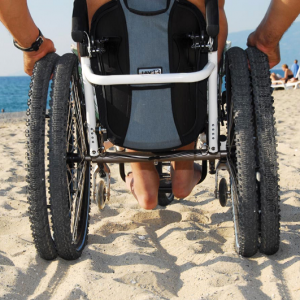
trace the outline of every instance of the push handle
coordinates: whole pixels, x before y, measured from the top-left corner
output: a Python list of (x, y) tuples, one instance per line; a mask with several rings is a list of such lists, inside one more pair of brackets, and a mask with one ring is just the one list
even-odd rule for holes
[(210, 37), (215, 38), (216, 38), (219, 32), (219, 15), (218, 0), (205, 0), (206, 12), (207, 32)]
[(86, 0), (74, 0), (73, 12), (72, 19), (72, 31), (71, 36), (72, 34), (72, 39), (76, 42), (82, 43), (86, 34), (83, 32), (88, 32), (89, 29), (88, 24), (88, 17)]

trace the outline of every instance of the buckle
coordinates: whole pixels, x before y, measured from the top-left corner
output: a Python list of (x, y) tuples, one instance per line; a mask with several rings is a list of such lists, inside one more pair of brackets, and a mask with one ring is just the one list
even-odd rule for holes
[(187, 37), (191, 39), (193, 43), (192, 42), (191, 48), (196, 50), (199, 49), (204, 52), (206, 52), (211, 51), (212, 47), (212, 46), (210, 38), (207, 42), (207, 36), (206, 36), (204, 31), (201, 31), (201, 35), (195, 35), (194, 33), (188, 34), (187, 33)]

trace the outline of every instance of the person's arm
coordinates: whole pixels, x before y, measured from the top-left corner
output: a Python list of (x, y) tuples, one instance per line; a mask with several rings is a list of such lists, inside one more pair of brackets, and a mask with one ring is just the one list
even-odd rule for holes
[[(27, 0), (0, 0), (0, 20), (4, 25), (10, 32), (14, 38), (21, 47), (26, 48), (30, 47), (39, 35), (39, 30), (31, 17), (27, 4)], [(31, 75), (35, 62), (42, 58), (48, 53), (56, 51), (52, 41), (48, 39), (44, 38), (44, 41), (40, 47), (38, 51), (28, 52), (24, 52), (24, 71), (29, 75)]]
[(257, 48), (263, 52), (268, 55), (270, 67), (271, 68), (278, 64), (280, 60), (279, 42), (285, 32), (290, 26), (300, 13), (300, 0), (272, 0), (267, 12), (265, 16), (255, 31), (249, 35), (247, 43), (248, 46), (253, 46)]

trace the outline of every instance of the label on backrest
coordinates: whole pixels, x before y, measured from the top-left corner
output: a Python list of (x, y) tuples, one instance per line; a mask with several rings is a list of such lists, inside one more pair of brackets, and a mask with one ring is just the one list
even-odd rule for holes
[(138, 74), (162, 74), (162, 68), (160, 67), (155, 67), (153, 68), (139, 68), (138, 70)]

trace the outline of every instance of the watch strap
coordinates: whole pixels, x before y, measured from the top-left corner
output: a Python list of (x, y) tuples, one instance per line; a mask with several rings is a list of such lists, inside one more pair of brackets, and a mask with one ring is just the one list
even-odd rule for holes
[(38, 37), (32, 45), (28, 48), (24, 48), (19, 45), (16, 41), (17, 40), (13, 40), (13, 43), (15, 47), (22, 51), (28, 52), (37, 51), (38, 51), (40, 47), (44, 40), (43, 38), (43, 34), (41, 32), (39, 28), (39, 35)]

